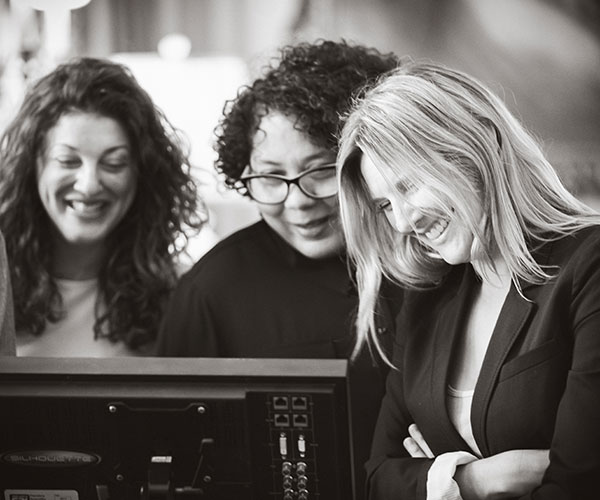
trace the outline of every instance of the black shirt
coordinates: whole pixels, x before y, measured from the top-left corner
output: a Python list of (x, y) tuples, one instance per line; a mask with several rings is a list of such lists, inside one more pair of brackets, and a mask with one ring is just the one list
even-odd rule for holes
[[(354, 319), (358, 302), (357, 292), (351, 281), (345, 255), (311, 260), (293, 248), (264, 222), (260, 221), (235, 233), (220, 242), (201, 258), (191, 270), (182, 277), (172, 296), (159, 333), (156, 352), (161, 356), (284, 358), (347, 358), (352, 351), (354, 340)], [(359, 486), (358, 499), (362, 494), (360, 486), (364, 482), (363, 464), (368, 457), (374, 426), (384, 392), (387, 367), (382, 361), (375, 362), (366, 348), (350, 366), (350, 389), (353, 418), (352, 422), (356, 481)], [(390, 288), (390, 300), (381, 303), (377, 331), (390, 359), (394, 312), (398, 307), (398, 289)]]
[[(217, 244), (181, 279), (173, 294), (159, 334), (158, 354), (162, 356), (217, 357), (345, 358), (350, 354), (353, 342), (353, 322), (358, 299), (356, 291), (351, 281), (345, 256), (335, 256), (323, 259), (311, 259), (296, 251), (264, 222), (260, 221), (235, 233)], [(391, 312), (381, 318), (380, 331), (391, 338)]]

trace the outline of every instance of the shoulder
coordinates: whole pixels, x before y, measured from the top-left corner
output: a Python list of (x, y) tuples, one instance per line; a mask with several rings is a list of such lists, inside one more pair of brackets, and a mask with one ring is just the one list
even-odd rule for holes
[(548, 264), (553, 265), (565, 266), (586, 265), (597, 265), (600, 260), (600, 225), (594, 225), (579, 230), (572, 234), (561, 238), (549, 244), (550, 250), (549, 255)]
[(261, 220), (231, 234), (219, 242), (211, 249), (193, 266), (192, 271), (197, 271), (221, 261), (237, 260), (244, 257), (247, 259), (254, 258), (272, 250), (273, 246), (273, 232), (263, 220)]
[(600, 301), (600, 226), (596, 225), (579, 230), (572, 234), (561, 238), (547, 244), (546, 248), (542, 248), (541, 252), (546, 254), (540, 262), (554, 279), (541, 288), (553, 289), (553, 293), (564, 293), (568, 290), (574, 295), (597, 296)]
[(268, 250), (270, 243), (269, 229), (262, 220), (247, 227), (237, 231), (219, 242), (203, 256), (181, 277), (179, 286), (192, 286), (197, 283), (203, 283), (217, 281), (221, 283), (240, 276), (240, 273), (250, 272), (255, 267), (260, 267), (270, 258)]
[(568, 246), (572, 253), (568, 264), (573, 266), (576, 277), (590, 277), (593, 275), (600, 277), (600, 225), (596, 225), (580, 231), (573, 236), (568, 244)]
[(573, 238), (580, 249), (581, 248), (583, 252), (597, 249), (600, 245), (600, 225), (595, 225), (581, 230), (574, 235)]

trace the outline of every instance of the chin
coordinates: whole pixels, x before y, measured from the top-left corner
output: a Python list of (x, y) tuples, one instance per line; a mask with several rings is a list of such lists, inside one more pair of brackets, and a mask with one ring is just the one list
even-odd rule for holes
[(467, 263), (471, 261), (470, 254), (466, 255), (462, 253), (455, 253), (453, 254), (446, 254), (444, 255), (440, 254), (441, 258), (449, 265), (456, 265), (463, 264)]
[(326, 240), (308, 241), (302, 241), (293, 243), (294, 248), (307, 257), (314, 259), (321, 259), (331, 257), (340, 254), (343, 248), (343, 243), (340, 238), (336, 237), (334, 238), (330, 238)]
[(92, 234), (78, 234), (64, 235), (64, 239), (70, 244), (76, 246), (90, 246), (99, 245), (105, 241), (106, 237), (104, 234), (100, 234), (96, 232)]

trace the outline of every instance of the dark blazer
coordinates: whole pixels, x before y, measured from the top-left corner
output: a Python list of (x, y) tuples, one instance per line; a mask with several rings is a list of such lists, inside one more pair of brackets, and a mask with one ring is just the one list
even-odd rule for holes
[[(542, 286), (522, 283), (523, 298), (513, 285), (506, 299), (491, 339), (474, 392), (471, 419), (475, 439), (484, 457), (513, 449), (550, 449), (550, 465), (539, 488), (522, 498), (580, 500), (600, 498), (600, 227), (596, 226), (544, 246), (534, 256), (539, 264), (559, 267), (545, 268), (556, 277)], [(411, 458), (401, 445), (410, 423), (416, 423), (436, 456), (445, 452), (470, 449), (451, 424), (445, 405), (449, 371), (454, 347), (464, 327), (471, 295), (479, 284), (470, 264), (454, 268), (440, 287), (428, 291), (407, 293), (398, 319), (393, 361), (398, 370), (390, 372), (375, 433), (371, 457), (367, 465), (369, 499), (425, 499), (427, 474), (433, 460)]]

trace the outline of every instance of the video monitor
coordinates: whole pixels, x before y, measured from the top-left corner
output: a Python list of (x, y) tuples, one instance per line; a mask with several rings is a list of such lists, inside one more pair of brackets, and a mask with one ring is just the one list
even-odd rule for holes
[(348, 389), (348, 365), (346, 360), (167, 358), (0, 358), (0, 492), (2, 500), (127, 500), (131, 499), (300, 500), (348, 500), (356, 498)]

